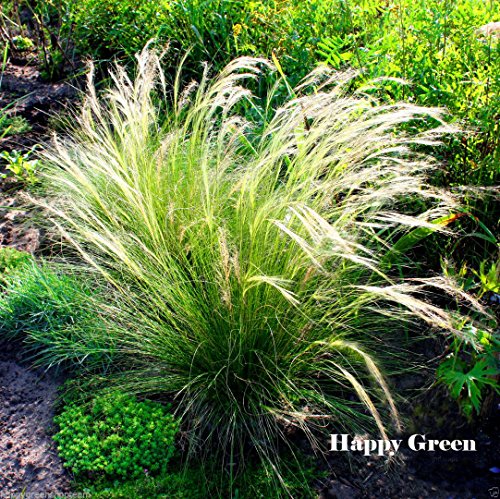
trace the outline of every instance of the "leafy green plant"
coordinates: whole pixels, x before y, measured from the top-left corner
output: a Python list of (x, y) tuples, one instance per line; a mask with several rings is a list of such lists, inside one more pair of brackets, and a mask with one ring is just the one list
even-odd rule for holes
[(95, 397), (87, 406), (79, 404), (66, 406), (54, 420), (60, 429), (54, 438), (58, 445), (58, 450), (66, 466), (76, 475), (95, 474), (118, 478), (132, 478), (166, 473), (168, 463), (174, 454), (176, 437), (180, 423), (168, 412), (168, 407), (152, 401), (139, 401), (123, 393), (112, 392)]
[(437, 371), (437, 379), (448, 386), (451, 396), (458, 401), (465, 415), (471, 417), (474, 411), (479, 415), (481, 408), (481, 403), (487, 388), (492, 388), (495, 392), (500, 393), (500, 386), (498, 380), (500, 373), (500, 366), (494, 352), (498, 353), (500, 343), (489, 334), (483, 334), (483, 350), (478, 352), (469, 352), (467, 360), (463, 360), (465, 348), (458, 348), (441, 363)]
[[(397, 338), (407, 320), (423, 319), (442, 331), (455, 332), (455, 317), (420, 297), (430, 286), (452, 294), (456, 288), (444, 278), (404, 281), (383, 272), (381, 263), (395, 240), (418, 227), (445, 230), (444, 224), (432, 224), (455, 208), (450, 197), (426, 183), (423, 174), (432, 167), (425, 156), (410, 152), (413, 143), (433, 144), (434, 130), (427, 136), (407, 137), (401, 130), (401, 124), (427, 117), (442, 125), (440, 111), (401, 104), (383, 107), (364, 95), (348, 96), (336, 75), (319, 68), (274, 115), (261, 135), (252, 135), (252, 125), (235, 113), (242, 98), (261, 111), (242, 81), (260, 77), (262, 67), (272, 67), (266, 60), (243, 58), (232, 63), (213, 81), (205, 73), (196, 92), (181, 92), (178, 75), (173, 106), (155, 107), (161, 87), (160, 60), (146, 50), (140, 58), (137, 78), (132, 82), (122, 67), (114, 75), (115, 86), (101, 102), (92, 85), (79, 124), (70, 140), (58, 140), (56, 148), (45, 155), (47, 167), (44, 177), (54, 196), (46, 206), (65, 237), (117, 290), (118, 318), (125, 325), (115, 335), (121, 360), (119, 375), (108, 379), (128, 392), (176, 395), (178, 414), (185, 418), (193, 453), (202, 448), (220, 452), (220, 461), (232, 463), (253, 448), (263, 461), (275, 462), (277, 443), (286, 443), (284, 425), (300, 428), (314, 442), (318, 426), (332, 425), (350, 432), (369, 427), (385, 435), (388, 423), (399, 429), (398, 413), (378, 360), (389, 347), (388, 330)], [(408, 197), (424, 196), (418, 215), (407, 207)]]
[(33, 263), (33, 258), (31, 254), (8, 247), (0, 247), (0, 286), (7, 277), (7, 275), (20, 270), (26, 265)]
[(317, 53), (322, 57), (325, 63), (337, 69), (346, 64), (353, 56), (352, 52), (343, 50), (346, 44), (345, 40), (339, 36), (333, 36), (329, 38), (326, 38), (322, 41), (318, 43), (318, 49)]
[(145, 43), (151, 38), (160, 37), (160, 41), (166, 42), (166, 38), (161, 37), (164, 26), (172, 22), (170, 15), (170, 1), (149, 2), (141, 0), (86, 0), (82, 2), (70, 2), (70, 17), (74, 27), (75, 40), (81, 53), (89, 54), (98, 59), (109, 59), (126, 56), (133, 58), (136, 52), (140, 51)]
[[(469, 269), (465, 263), (457, 270), (450, 263), (445, 261), (443, 265), (443, 270), (446, 275), (456, 280), (460, 287), (466, 292), (473, 291), (481, 300), (489, 295), (497, 295), (500, 291), (500, 259), (493, 257), (493, 260), (484, 260), (479, 263), (479, 268), (473, 268)], [(497, 243), (493, 238), (493, 242)]]
[(24, 36), (19, 35), (12, 37), (12, 43), (15, 49), (21, 51), (26, 51), (31, 49), (35, 46), (34, 45), (33, 41), (29, 38)]
[(480, 288), (479, 297), (483, 297), (487, 293), (500, 294), (500, 258), (496, 262), (492, 262), (488, 267), (487, 261), (482, 261), (478, 271), (472, 271), (478, 277), (480, 284)]
[[(474, 314), (467, 320), (463, 321), (460, 327), (460, 334), (453, 339), (449, 347), (451, 352), (439, 366), (436, 373), (438, 381), (445, 384), (448, 388), (451, 396), (457, 400), (463, 412), (468, 418), (472, 418), (474, 413), (480, 413), (484, 396), (487, 390), (492, 389), (500, 394), (500, 386), (499, 382), (500, 370), (499, 358), (500, 350), (500, 344), (497, 331), (498, 325), (493, 312), (485, 326), (478, 321)], [(494, 301), (488, 298), (497, 296), (498, 289), (498, 261), (489, 264), (483, 260), (480, 265), (478, 270), (469, 270), (465, 264), (458, 271), (448, 264), (444, 271), (454, 279), (464, 291), (473, 292), (488, 305), (494, 306)]]
[(24, 133), (31, 130), (31, 126), (24, 117), (20, 116), (13, 116), (7, 113), (5, 108), (0, 110), (0, 138), (2, 138), (10, 136)]
[[(6, 170), (10, 172), (17, 181), (23, 182), (32, 185), (36, 184), (39, 180), (37, 173), (39, 163), (39, 159), (29, 159), (34, 150), (34, 147), (29, 151), (24, 153), (14, 150), (10, 152), (6, 151), (2, 151), (0, 154), (0, 158), (4, 161)], [(0, 177), (6, 178), (8, 174), (2, 174)]]

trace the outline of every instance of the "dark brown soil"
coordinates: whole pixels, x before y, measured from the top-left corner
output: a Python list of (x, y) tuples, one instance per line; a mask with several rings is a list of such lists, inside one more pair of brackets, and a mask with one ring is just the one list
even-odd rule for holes
[(2, 188), (0, 185), (0, 246), (10, 246), (22, 251), (33, 253), (37, 251), (40, 245), (41, 231), (35, 224), (33, 220), (33, 214), (27, 206), (22, 194), (18, 193), (13, 193), (7, 194), (2, 192)]
[[(418, 371), (397, 376), (393, 379), (395, 391), (406, 398), (398, 404), (405, 424), (403, 436), (389, 436), (403, 440), (401, 450), (392, 461), (376, 456), (367, 458), (358, 453), (350, 453), (348, 459), (332, 452), (327, 467), (335, 471), (323, 483), (320, 499), (369, 498), (417, 499), (422, 498), (465, 499), (495, 497), (496, 491), (500, 489), (500, 411), (500, 398), (492, 393), (484, 400), (482, 413), (469, 421), (460, 412), (458, 404), (451, 399), (444, 388), (433, 386), (435, 365), (428, 360), (443, 352), (443, 346), (436, 341), (430, 339), (414, 349), (413, 355), (422, 355), (426, 360), (427, 369), (423, 367)], [(429, 440), (475, 440), (477, 452), (436, 451), (432, 452), (410, 450), (406, 443), (411, 434), (423, 434)]]
[[(44, 144), (50, 140), (50, 119), (56, 119), (58, 115), (77, 98), (77, 91), (73, 84), (63, 82), (57, 83), (48, 83), (41, 80), (39, 72), (36, 67), (28, 64), (23, 66), (8, 64), (3, 72), (0, 89), (0, 111), (25, 118), (31, 127), (29, 131), (21, 134), (0, 138), (0, 151), (10, 151), (14, 150), (25, 151), (38, 144)], [(9, 246), (33, 253), (39, 249), (44, 234), (33, 220), (37, 213), (33, 212), (19, 188), (19, 184), (12, 178), (0, 179), (0, 246)], [(0, 165), (0, 174), (2, 169)]]
[(26, 498), (33, 494), (42, 494), (38, 497), (52, 496), (70, 492), (70, 480), (55, 449), (55, 445), (50, 435), (54, 413), (53, 408), (60, 380), (51, 375), (46, 375), (42, 372), (31, 370), (22, 363), (16, 354), (19, 350), (19, 346), (2, 344), (0, 352), (0, 497), (9, 497), (24, 493)]
[[(341, 456), (330, 455), (329, 468), (335, 470), (323, 483), (320, 499), (369, 498), (392, 498), (396, 499), (409, 498), (476, 499), (494, 497), (495, 489), (500, 487), (500, 476), (492, 471), (500, 463), (499, 414), (498, 408), (494, 417), (475, 426), (465, 424), (461, 428), (439, 427), (438, 415), (434, 414), (436, 408), (431, 405), (426, 408), (430, 420), (426, 423), (416, 418), (418, 429), (409, 428), (401, 438), (405, 442), (411, 433), (425, 434), (428, 439), (471, 439), (476, 441), (477, 452), (454, 452), (450, 451), (416, 452), (404, 447), (392, 461), (376, 456), (366, 458), (358, 454), (350, 454), (348, 462)], [(458, 416), (451, 406), (440, 407), (440, 414), (454, 424), (453, 419)], [(443, 397), (438, 398), (443, 403)]]
[(35, 66), (29, 65), (22, 66), (7, 64), (3, 74), (0, 90), (0, 110), (6, 108), (8, 114), (20, 116), (26, 119), (31, 126), (31, 130), (25, 133), (0, 139), (0, 150), (27, 149), (33, 145), (46, 142), (48, 138), (48, 125), (51, 117), (56, 117), (58, 113), (74, 100), (77, 95), (77, 90), (72, 84), (64, 82), (56, 83), (47, 83), (42, 80), (38, 70)]

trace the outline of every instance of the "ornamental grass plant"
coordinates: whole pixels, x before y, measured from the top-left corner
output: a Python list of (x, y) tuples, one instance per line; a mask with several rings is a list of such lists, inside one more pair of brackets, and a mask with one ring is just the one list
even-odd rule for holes
[(113, 355), (113, 338), (108, 332), (113, 330), (105, 325), (105, 317), (114, 313), (110, 310), (104, 311), (102, 301), (98, 298), (95, 288), (87, 275), (82, 276), (66, 274), (63, 269), (48, 263), (36, 264), (32, 255), (8, 248), (2, 248), (0, 252), (0, 340), (18, 340), (24, 343), (25, 349), (36, 365), (47, 367), (65, 367), (77, 372), (85, 369), (105, 371)]
[[(425, 320), (438, 331), (456, 335), (454, 316), (427, 299), (429, 289), (467, 299), (442, 277), (408, 281), (395, 272), (403, 250), (422, 233), (444, 230), (455, 205), (452, 197), (426, 183), (426, 175), (435, 166), (429, 158), (414, 152), (413, 144), (435, 145), (446, 127), (439, 111), (401, 103), (383, 106), (361, 92), (351, 96), (344, 91), (350, 75), (331, 73), (324, 67), (313, 72), (295, 89), (288, 88), (290, 99), (263, 125), (255, 126), (244, 119), (244, 107), (260, 108), (246, 83), (275, 68), (268, 60), (237, 58), (213, 79), (206, 70), (201, 81), (182, 90), (179, 75), (172, 89), (166, 84), (158, 55), (146, 49), (138, 59), (137, 76), (132, 80), (119, 65), (113, 73), (113, 86), (103, 95), (97, 95), (91, 72), (85, 105), (70, 138), (57, 137), (53, 149), (46, 154), (44, 178), (53, 198), (45, 206), (68, 243), (115, 288), (120, 310), (113, 335), (117, 356), (116, 373), (108, 381), (131, 393), (172, 397), (192, 450), (219, 449), (224, 463), (241, 462), (251, 448), (277, 468), (277, 450), (293, 427), (303, 431), (314, 447), (321, 447), (318, 429), (352, 432), (371, 429), (383, 436), (400, 429), (401, 421), (381, 364), (394, 341), (401, 343), (404, 331)], [(415, 120), (428, 120), (429, 132), (412, 136), (405, 132)]]

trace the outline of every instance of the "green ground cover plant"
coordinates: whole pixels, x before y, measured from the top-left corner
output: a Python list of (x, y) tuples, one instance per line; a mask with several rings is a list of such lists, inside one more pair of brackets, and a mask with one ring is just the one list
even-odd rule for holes
[(8, 284), (8, 275), (18, 271), (27, 265), (33, 264), (33, 257), (28, 253), (24, 252), (8, 247), (0, 247), (0, 290), (3, 285)]
[[(114, 87), (99, 99), (92, 80), (79, 122), (70, 138), (59, 138), (54, 148), (43, 156), (47, 171), (42, 172), (53, 200), (45, 205), (67, 242), (116, 289), (115, 332), (118, 372), (105, 381), (131, 394), (175, 396), (175, 413), (183, 419), (191, 453), (220, 451), (218, 460), (236, 474), (235, 463), (254, 451), (278, 473), (277, 448), (287, 444), (285, 427), (300, 429), (318, 449), (321, 445), (321, 428), (329, 425), (340, 431), (376, 430), (385, 437), (387, 427), (400, 428), (399, 415), (380, 363), (393, 338), (400, 343), (404, 328), (416, 329), (418, 320), (428, 322), (438, 331), (460, 335), (456, 315), (428, 302), (426, 290), (436, 289), (482, 311), (482, 307), (445, 277), (405, 280), (400, 278), (398, 240), (420, 229), (447, 231), (445, 219), (458, 208), (452, 196), (428, 184), (425, 176), (433, 170), (433, 162), (412, 147), (436, 145), (442, 131), (449, 132), (440, 111), (407, 104), (382, 105), (363, 93), (347, 94), (350, 78), (319, 68), (294, 90), (289, 86), (290, 97), (258, 135), (238, 112), (243, 99), (259, 113), (261, 108), (244, 84), (274, 67), (266, 60), (245, 58), (234, 61), (212, 81), (206, 72), (196, 88), (180, 89), (180, 74), (169, 106), (160, 60), (147, 49), (139, 59), (137, 77), (132, 81), (120, 66), (113, 73)], [(420, 120), (435, 124), (425, 133), (407, 135), (403, 125)], [(167, 104), (156, 106), (163, 94)]]
[[(145, 475), (132, 481), (102, 481), (94, 480), (89, 484), (83, 481), (78, 482), (78, 490), (90, 494), (94, 498), (127, 499), (131, 497), (163, 499), (204, 499), (208, 497), (229, 497), (241, 499), (280, 499), (286, 497), (300, 497), (306, 499), (312, 499), (317, 497), (317, 493), (312, 486), (325, 474), (319, 470), (311, 456), (303, 455), (301, 459), (300, 468), (294, 467), (283, 476), (283, 488), (275, 488), (275, 474), (271, 466), (260, 465), (250, 466), (232, 485), (226, 473), (222, 472), (226, 479), (220, 480), (221, 470), (216, 462), (204, 462), (203, 467), (197, 466), (184, 467), (180, 470), (174, 458), (169, 465), (168, 473), (157, 476)], [(285, 454), (280, 457), (285, 460), (289, 457)]]
[(54, 420), (60, 430), (53, 436), (58, 445), (58, 450), (66, 466), (77, 476), (103, 475), (109, 478), (138, 478), (150, 475), (167, 474), (168, 464), (175, 451), (174, 444), (179, 424), (169, 412), (167, 406), (151, 401), (139, 401), (123, 393), (112, 392), (94, 398), (86, 404), (68, 404)]

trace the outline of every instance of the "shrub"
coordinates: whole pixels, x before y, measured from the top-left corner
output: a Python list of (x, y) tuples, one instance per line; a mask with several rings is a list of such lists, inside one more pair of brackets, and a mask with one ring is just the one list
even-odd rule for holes
[(168, 0), (162, 0), (158, 2), (152, 2), (141, 0), (86, 0), (82, 2), (69, 2), (70, 19), (74, 26), (74, 37), (77, 48), (83, 54), (90, 54), (100, 59), (109, 59), (122, 56), (133, 57), (149, 39), (160, 36), (160, 40), (167, 41), (161, 35), (164, 27), (171, 22), (169, 14), (170, 8)]
[[(220, 69), (238, 55), (270, 56), (274, 52), (283, 57), (283, 67), (296, 82), (314, 66), (315, 57), (314, 50), (320, 37), (335, 33), (348, 12), (332, 9), (330, 3), (323, 0), (315, 0), (305, 3), (297, 0), (271, 1), (219, 0), (215, 2), (196, 0), (163, 0), (159, 2), (151, 2), (144, 0), (84, 0), (70, 4), (70, 19), (73, 24), (75, 44), (80, 53), (89, 54), (98, 59), (125, 58), (130, 60), (150, 38), (155, 38), (160, 45), (170, 44), (169, 54), (185, 54), (189, 50), (186, 66), (190, 73), (200, 75), (202, 71), (202, 61), (209, 61), (216, 69)], [(170, 60), (168, 70), (174, 71), (176, 65)]]
[(140, 401), (121, 393), (113, 392), (96, 397), (89, 405), (68, 405), (54, 420), (59, 426), (60, 430), (54, 437), (58, 445), (58, 450), (66, 466), (76, 475), (94, 473), (113, 477), (128, 478), (141, 477), (149, 473), (153, 474), (166, 473), (168, 463), (174, 453), (174, 444), (179, 424), (163, 405), (150, 401)]
[[(246, 58), (235, 61), (211, 82), (205, 74), (196, 92), (174, 90), (174, 102), (167, 114), (154, 106), (160, 62), (147, 50), (140, 58), (137, 80), (130, 81), (121, 67), (116, 70), (114, 87), (99, 101), (92, 85), (77, 129), (70, 140), (59, 139), (54, 149), (46, 154), (46, 180), (54, 195), (48, 208), (69, 242), (116, 287), (127, 326), (118, 332), (117, 347), (124, 360), (114, 381), (129, 392), (175, 394), (192, 444), (220, 450), (229, 462), (241, 461), (252, 446), (262, 458), (274, 461), (279, 442), (286, 442), (285, 427), (301, 429), (316, 444), (316, 429), (327, 426), (350, 431), (376, 427), (384, 437), (390, 420), (399, 429), (398, 412), (378, 362), (406, 322), (422, 318), (441, 331), (457, 332), (452, 315), (424, 299), (430, 287), (453, 294), (454, 284), (441, 277), (407, 281), (387, 273), (417, 231), (445, 230), (444, 216), (455, 208), (450, 196), (426, 184), (425, 173), (433, 167), (429, 159), (411, 152), (412, 143), (434, 144), (439, 128), (415, 137), (405, 136), (399, 125), (424, 118), (441, 124), (440, 112), (404, 104), (383, 107), (364, 95), (346, 96), (341, 77), (321, 69), (312, 74), (275, 115), (262, 134), (253, 134), (252, 126), (235, 113), (237, 103), (246, 98), (259, 108), (241, 82), (258, 76), (266, 61)], [(422, 203), (407, 203), (417, 197)]]

